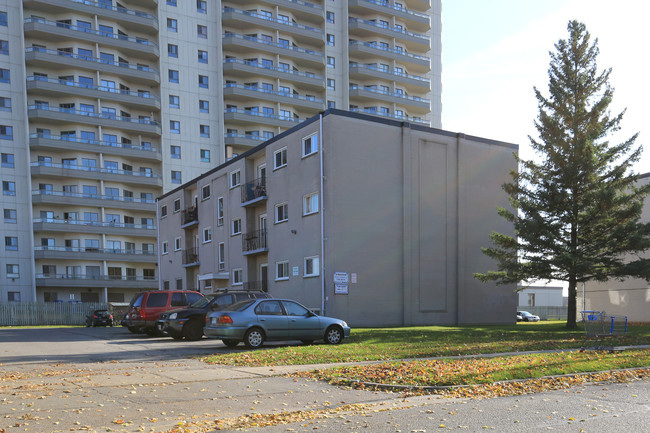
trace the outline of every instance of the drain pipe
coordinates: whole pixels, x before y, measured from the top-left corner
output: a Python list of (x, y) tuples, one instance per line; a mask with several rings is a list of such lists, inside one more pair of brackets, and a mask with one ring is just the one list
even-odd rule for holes
[(326, 292), (325, 279), (325, 256), (324, 233), (324, 172), (323, 149), (323, 115), (321, 111), (319, 118), (319, 125), (320, 169), (320, 217), (321, 251), (321, 267), (320, 271), (321, 279), (321, 315), (325, 315), (325, 296)]

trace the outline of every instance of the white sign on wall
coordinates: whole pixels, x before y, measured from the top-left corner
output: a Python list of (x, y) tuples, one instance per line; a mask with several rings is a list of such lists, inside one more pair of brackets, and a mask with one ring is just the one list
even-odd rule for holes
[(293, 276), (299, 276), (299, 267), (297, 266), (295, 266), (291, 269), (293, 269)]
[(333, 278), (334, 283), (337, 284), (348, 284), (349, 282), (349, 274), (346, 272), (335, 272)]
[(348, 294), (348, 285), (346, 284), (335, 284), (335, 294)]

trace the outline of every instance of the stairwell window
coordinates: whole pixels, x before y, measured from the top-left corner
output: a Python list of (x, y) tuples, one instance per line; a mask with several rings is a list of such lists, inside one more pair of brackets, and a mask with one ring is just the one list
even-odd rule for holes
[(318, 152), (318, 134), (315, 134), (305, 138), (303, 138), (302, 155), (303, 158)]

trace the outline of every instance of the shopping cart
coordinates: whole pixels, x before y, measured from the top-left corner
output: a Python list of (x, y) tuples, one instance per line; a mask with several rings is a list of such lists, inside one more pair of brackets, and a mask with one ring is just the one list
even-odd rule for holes
[(594, 340), (594, 346), (588, 347), (582, 347), (580, 351), (591, 350), (607, 350), (612, 352), (623, 349), (616, 348), (613, 344), (604, 344), (606, 339), (610, 343), (612, 343), (612, 337), (627, 334), (628, 316), (621, 316), (609, 315), (604, 311), (581, 311), (586, 336), (585, 341)]

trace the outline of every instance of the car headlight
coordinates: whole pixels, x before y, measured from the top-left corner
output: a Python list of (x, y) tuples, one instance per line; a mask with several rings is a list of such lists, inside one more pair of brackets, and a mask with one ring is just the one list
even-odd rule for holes
[(177, 317), (177, 313), (173, 313), (169, 315), (169, 319), (172, 320), (176, 319)]

